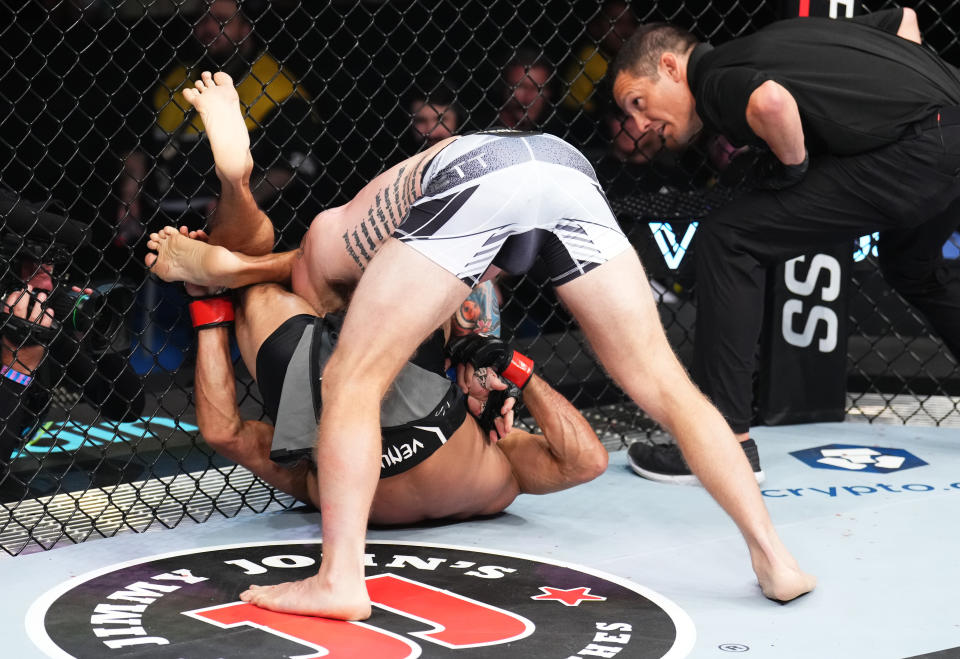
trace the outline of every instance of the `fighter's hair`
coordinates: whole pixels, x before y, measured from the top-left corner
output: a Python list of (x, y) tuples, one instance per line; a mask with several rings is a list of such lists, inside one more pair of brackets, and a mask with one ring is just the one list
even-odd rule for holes
[(638, 77), (647, 77), (657, 81), (660, 56), (665, 52), (684, 54), (699, 41), (692, 33), (685, 29), (666, 23), (651, 23), (640, 26), (622, 46), (611, 68), (609, 76), (612, 81), (621, 73), (626, 72)]

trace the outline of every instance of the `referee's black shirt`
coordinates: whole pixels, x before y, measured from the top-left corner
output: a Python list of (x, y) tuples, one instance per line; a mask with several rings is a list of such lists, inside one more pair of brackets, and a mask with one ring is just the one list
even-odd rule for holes
[(773, 80), (787, 89), (797, 101), (809, 152), (850, 155), (871, 150), (898, 140), (909, 125), (932, 114), (940, 106), (960, 106), (960, 72), (925, 47), (896, 36), (903, 10), (895, 9), (849, 19), (799, 18), (777, 22), (755, 33), (713, 48), (705, 43), (694, 47), (688, 66), (688, 79), (698, 114), (708, 129), (721, 133), (737, 146), (761, 142), (746, 122), (746, 106), (751, 93), (766, 80)]

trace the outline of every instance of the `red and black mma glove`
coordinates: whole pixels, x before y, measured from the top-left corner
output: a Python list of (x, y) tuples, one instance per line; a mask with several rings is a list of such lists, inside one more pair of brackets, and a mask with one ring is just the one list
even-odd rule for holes
[(509, 398), (515, 399), (514, 410), (521, 397), (521, 390), (514, 384), (508, 380), (504, 380), (507, 386), (505, 390), (491, 390), (480, 415), (475, 417), (487, 437), (491, 431), (500, 434), (495, 424), (495, 420), (501, 417), (501, 410)]
[(191, 319), (194, 328), (198, 330), (232, 325), (235, 317), (231, 292), (227, 292), (193, 298), (189, 305)]
[(509, 398), (519, 401), (522, 389), (528, 382), (533, 373), (535, 363), (530, 358), (514, 350), (505, 342), (498, 338), (479, 334), (469, 334), (452, 340), (446, 348), (452, 364), (472, 364), (476, 370), (484, 368), (494, 371), (507, 386), (505, 390), (490, 390), (486, 403), (477, 419), (485, 433), (498, 432), (494, 421), (501, 416), (501, 410)]
[(485, 368), (492, 369), (501, 379), (523, 390), (533, 373), (534, 363), (532, 359), (516, 351), (505, 342), (498, 338), (479, 334), (469, 334), (452, 340), (447, 347), (447, 354), (453, 364), (472, 364), (476, 369)]

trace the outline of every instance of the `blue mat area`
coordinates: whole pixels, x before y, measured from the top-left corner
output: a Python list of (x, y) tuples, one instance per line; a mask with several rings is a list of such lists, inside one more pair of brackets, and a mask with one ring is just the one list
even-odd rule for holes
[[(960, 543), (960, 472), (957, 468), (960, 430), (846, 423), (755, 429), (767, 480), (761, 488), (781, 536), (806, 569), (820, 578), (817, 591), (783, 607), (761, 597), (741, 537), (732, 523), (701, 488), (658, 484), (638, 478), (626, 466), (625, 452), (614, 453), (607, 473), (589, 484), (553, 495), (520, 497), (504, 514), (488, 519), (413, 528), (371, 530), (370, 540), (497, 554), (486, 562), (504, 565), (515, 553), (596, 578), (586, 594), (603, 592), (600, 583), (620, 585), (671, 614), (678, 634), (670, 656), (727, 657), (732, 654), (779, 659), (826, 657), (897, 659), (960, 647), (960, 629), (953, 585), (960, 581), (960, 566), (955, 549)], [(148, 557), (241, 543), (266, 543), (276, 567), (296, 567), (308, 560), (279, 543), (318, 540), (319, 514), (297, 510), (180, 526), (176, 529), (127, 535), (0, 561), (0, 573), (17, 595), (0, 601), (0, 624), (6, 640), (6, 657), (70, 656), (43, 653), (30, 638), (46, 638), (36, 625), (45, 606), (75, 583), (124, 562), (141, 562)], [(422, 656), (648, 657), (654, 644), (644, 642), (642, 624), (634, 624), (629, 632), (597, 631), (597, 640), (566, 646), (567, 633), (542, 629), (506, 646), (441, 653), (439, 647), (407, 632), (404, 643), (422, 646)], [(184, 648), (135, 646), (119, 651), (103, 645), (99, 656), (182, 656), (194, 656)], [(91, 635), (91, 616), (99, 600), (91, 594), (75, 612), (78, 634)], [(224, 603), (206, 597), (183, 601), (185, 607), (198, 610)], [(589, 654), (588, 643), (620, 651), (610, 655)], [(600, 603), (577, 601), (578, 611), (599, 611)], [(504, 648), (521, 648), (541, 643), (525, 655), (506, 654)], [(425, 575), (441, 572), (424, 563), (418, 568)], [(264, 656), (253, 646), (250, 653), (230, 656)], [(617, 620), (597, 619), (596, 624), (616, 625)], [(556, 647), (550, 650), (550, 633), (556, 634)], [(29, 623), (27, 612), (39, 600)], [(556, 611), (568, 611), (554, 600)]]

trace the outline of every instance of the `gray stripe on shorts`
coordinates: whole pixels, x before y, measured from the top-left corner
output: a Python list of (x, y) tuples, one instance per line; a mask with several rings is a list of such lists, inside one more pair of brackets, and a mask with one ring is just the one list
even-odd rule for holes
[[(311, 373), (311, 347), (315, 324), (308, 324), (305, 329), (289, 362), (283, 384), (271, 450), (301, 451), (307, 449), (312, 450), (316, 442), (317, 426), (310, 383)], [(447, 378), (407, 362), (400, 371), (381, 403), (380, 419), (383, 427), (398, 426), (421, 419), (426, 419), (443, 399), (452, 384)]]
[(304, 331), (289, 361), (283, 384), (272, 444), (272, 451), (283, 450), (295, 451), (312, 448), (316, 441), (316, 430), (317, 426), (310, 382), (312, 337), (316, 325), (312, 323), (305, 326)]
[(430, 197), (441, 195), (453, 188), (491, 173), (525, 162), (536, 161), (565, 166), (580, 172), (597, 182), (597, 178), (592, 166), (586, 158), (572, 146), (560, 139), (545, 135), (534, 135), (519, 137), (503, 137), (488, 142), (462, 155), (446, 165), (432, 177), (423, 194)]

